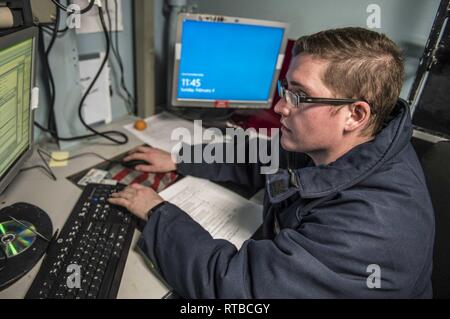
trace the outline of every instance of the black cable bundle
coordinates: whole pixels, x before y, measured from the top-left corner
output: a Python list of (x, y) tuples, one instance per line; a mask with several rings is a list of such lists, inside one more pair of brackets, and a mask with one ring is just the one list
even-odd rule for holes
[[(53, 3), (60, 9), (66, 12), (70, 13), (71, 11), (65, 6), (59, 3), (60, 2), (56, 0), (52, 0)], [(80, 14), (83, 14), (91, 10), (93, 7), (95, 3), (95, 1), (93, 0), (91, 0), (86, 8), (82, 9), (80, 12)]]
[[(111, 49), (111, 39), (104, 18), (103, 8), (98, 6), (99, 15), (106, 42), (106, 53), (101, 65), (96, 75), (81, 99), (78, 109), (78, 115), (82, 125), (93, 134), (90, 134), (73, 137), (62, 137), (57, 134), (57, 132), (54, 115), (55, 99), (56, 94), (55, 85), (49, 61), (49, 55), (59, 33), (64, 33), (69, 29), (67, 28), (59, 30), (60, 18), (60, 10), (57, 10), (57, 12), (54, 29), (50, 29), (52, 32), (52, 37), (49, 46), (45, 51), (43, 40), (43, 33), (49, 31), (44, 29), (46, 27), (39, 26), (42, 42), (40, 45), (41, 57), (43, 54), (44, 68), (44, 72), (49, 80), (49, 85), (47, 88), (51, 101), (48, 117), (48, 127), (46, 128), (36, 122), (35, 125), (40, 129), (50, 134), (56, 141), (73, 141), (80, 140), (97, 136), (100, 136), (116, 144), (121, 145), (127, 144), (129, 140), (127, 136), (123, 133), (118, 131), (112, 131), (100, 132), (87, 124), (83, 117), (82, 111), (84, 102), (103, 71), (109, 58)], [(60, 4), (58, 0), (51, 0), (62, 10), (68, 12), (69, 15), (73, 13), (66, 7)], [(90, 4), (79, 12), (82, 14), (90, 10), (96, 1), (91, 0)], [(115, 135), (121, 137), (121, 139), (116, 139), (110, 135)]]

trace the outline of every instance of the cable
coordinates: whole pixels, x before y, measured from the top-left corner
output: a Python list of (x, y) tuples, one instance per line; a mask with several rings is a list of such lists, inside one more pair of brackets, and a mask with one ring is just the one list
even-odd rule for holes
[(49, 165), (45, 159), (43, 155), (42, 149), (41, 151), (39, 148), (37, 152), (39, 156), (43, 162), (48, 171), (54, 180), (55, 181), (57, 181), (57, 179)]
[(113, 164), (120, 164), (122, 161), (108, 159), (98, 154), (93, 152), (89, 152), (83, 153), (69, 157), (65, 159), (59, 159), (55, 158), (47, 151), (43, 149), (39, 148), (37, 152), (39, 156), (44, 163), (44, 165), (37, 165), (21, 169), (20, 172), (21, 173), (31, 170), (38, 169), (42, 169), (51, 176), (54, 181), (57, 181), (57, 178), (48, 164), (44, 157), (44, 154), (49, 159), (55, 162), (64, 162), (88, 156), (93, 156), (101, 159), (106, 162)]
[[(45, 132), (49, 133), (55, 138), (57, 137), (55, 120), (54, 113), (56, 95), (54, 79), (49, 60), (49, 54), (53, 47), (59, 32), (64, 34), (68, 29), (64, 31), (65, 30), (58, 30), (61, 18), (59, 9), (57, 10), (55, 19), (54, 28), (51, 28), (44, 25), (36, 25), (39, 29), (40, 34), (39, 41), (39, 50), (43, 63), (43, 70), (45, 78), (49, 81), (46, 82), (46, 90), (50, 100), (49, 107), (47, 122), (47, 128), (35, 121), (35, 125), (40, 129)], [(45, 48), (44, 37), (43, 33), (45, 32), (51, 36), (50, 44), (46, 50)], [(49, 30), (52, 30), (51, 34)], [(55, 32), (56, 29), (58, 32)]]
[(50, 30), (50, 28), (43, 25), (35, 24), (35, 26), (39, 28), (40, 30), (41, 28), (41, 31), (46, 33), (46, 34), (51, 36), (53, 31), (53, 29)]
[(56, 181), (54, 176), (52, 176), (52, 175), (47, 169), (44, 165), (36, 165), (34, 166), (33, 166), (21, 169), (20, 172), (21, 173), (32, 170), (37, 169), (41, 169), (43, 170), (50, 175), (53, 180)]
[(83, 153), (69, 157), (66, 159), (57, 159), (53, 157), (50, 153), (42, 149), (39, 149), (39, 151), (43, 153), (45, 155), (52, 160), (56, 162), (63, 162), (72, 160), (83, 157), (90, 156), (94, 156), (99, 158), (107, 162), (112, 163), (121, 163), (121, 161), (110, 160), (98, 154), (93, 152), (89, 152)]
[(47, 122), (47, 128), (35, 121), (35, 125), (41, 130), (45, 132), (50, 134), (55, 140), (60, 140), (58, 136), (55, 122), (54, 113), (56, 97), (56, 90), (54, 80), (53, 73), (50, 66), (49, 56), (55, 42), (58, 34), (59, 33), (54, 30), (58, 30), (60, 22), (60, 10), (57, 10), (56, 15), (54, 26), (52, 30), (50, 43), (47, 49), (45, 49), (45, 46), (43, 34), (44, 31), (43, 26), (38, 26), (40, 33), (40, 38), (39, 49), (41, 53), (41, 57), (43, 61), (43, 68), (44, 74), (48, 80), (47, 87), (47, 93), (50, 99)]
[[(97, 81), (107, 63), (110, 53), (110, 40), (109, 35), (104, 18), (103, 14), (104, 14), (102, 7), (98, 7), (99, 14), (106, 41), (106, 51), (105, 56), (100, 68), (97, 73), (92, 82), (86, 91), (79, 105), (78, 114), (83, 126), (94, 134), (94, 136), (97, 135), (101, 136), (117, 144), (122, 145), (127, 144), (129, 140), (127, 136), (124, 133), (116, 131), (100, 132), (96, 130), (92, 127), (87, 124), (82, 115), (82, 108), (85, 101), (90, 92)], [(121, 136), (125, 140), (120, 141), (109, 136), (107, 136), (113, 134)]]
[[(115, 6), (115, 16), (116, 34), (115, 32), (116, 43), (117, 55), (120, 61), (121, 67), (123, 70), (123, 63), (122, 58), (120, 54), (119, 38), (119, 34), (117, 30), (118, 28), (118, 0), (114, 0)], [(138, 112), (137, 111), (137, 107), (133, 95), (129, 92), (127, 87), (126, 86), (124, 76), (121, 78), (121, 82), (122, 86), (127, 94), (128, 97), (131, 102), (131, 107), (132, 105), (134, 113)], [(124, 72), (121, 73), (124, 74)]]
[[(34, 25), (39, 28), (42, 28), (48, 35), (52, 36), (54, 31), (55, 31), (55, 28), (49, 25), (37, 23), (35, 21)], [(68, 27), (66, 27), (66, 28), (58, 30), (58, 33), (66, 33), (64, 32), (68, 31)]]
[[(55, 29), (47, 25), (36, 25), (39, 27), (44, 28), (47, 33), (51, 35), (55, 30)], [(69, 30), (69, 26), (67, 26), (63, 29), (61, 29), (56, 32), (63, 34), (65, 33)], [(69, 17), (74, 13), (70, 12), (72, 13), (68, 13), (67, 17)]]
[[(109, 36), (111, 40), (111, 49), (114, 55), (119, 66), (119, 67), (121, 74), (121, 79), (125, 78), (124, 77), (124, 71), (122, 62), (119, 55), (115, 48), (113, 38), (112, 31), (113, 33), (112, 20), (111, 15), (109, 11), (109, 1), (105, 0), (106, 15), (107, 15), (109, 27)], [(119, 84), (118, 87), (118, 94), (127, 104), (127, 108), (130, 113), (130, 102), (129, 97), (125, 97), (120, 90)], [(116, 31), (117, 29), (117, 20), (116, 22)]]
[[(115, 131), (99, 132), (86, 123), (83, 117), (82, 111), (84, 103), (101, 74), (108, 60), (110, 53), (110, 40), (103, 14), (103, 10), (100, 5), (98, 8), (100, 18), (106, 41), (106, 54), (101, 66), (96, 75), (83, 96), (78, 107), (78, 114), (82, 125), (89, 131), (93, 133), (74, 137), (64, 137), (58, 136), (56, 127), (52, 127), (54, 120), (54, 111), (55, 97), (56, 95), (54, 81), (50, 66), (48, 59), (48, 56), (52, 48), (57, 36), (60, 16), (58, 11), (57, 17), (53, 34), (49, 47), (45, 52), (48, 73), (50, 85), (50, 91), (52, 91), (51, 98), (51, 110), (49, 111), (48, 124), (48, 128), (42, 127), (44, 126), (36, 122), (35, 125), (44, 132), (50, 133), (52, 137), (58, 141), (75, 141), (93, 137), (100, 136), (111, 141), (116, 144), (121, 145), (127, 144), (129, 140), (127, 135), (121, 132)], [(110, 136), (111, 135), (121, 136), (122, 140), (118, 140)], [(90, 2), (94, 4), (94, 1)]]
[(109, 33), (111, 41), (111, 49), (115, 57), (119, 67), (121, 75), (120, 83), (121, 87), (127, 95), (126, 98), (120, 91), (120, 87), (118, 93), (121, 98), (126, 102), (129, 113), (134, 113), (135, 111), (134, 103), (134, 99), (132, 95), (126, 86), (125, 81), (123, 61), (120, 54), (119, 45), (119, 39), (117, 30), (118, 28), (118, 5), (117, 0), (115, 0), (115, 15), (116, 43), (114, 46), (114, 42), (112, 39), (112, 22), (111, 15), (109, 11), (109, 0), (105, 0), (106, 13), (107, 15), (110, 28)]
[[(56, 0), (51, 0), (58, 8), (66, 12), (71, 13), (75, 13), (74, 11), (70, 11), (69, 8), (61, 4)], [(83, 9), (78, 13), (83, 14), (91, 10), (93, 7), (95, 3), (95, 0), (91, 0), (86, 8)]]
[(49, 71), (49, 78), (50, 82), (51, 94), (50, 108), (48, 114), (48, 121), (47, 123), (49, 130), (56, 131), (56, 128), (54, 122), (55, 121), (54, 112), (56, 97), (55, 85), (53, 76), (50, 65), (49, 55), (53, 47), (56, 40), (58, 34), (55, 30), (58, 30), (60, 22), (60, 12), (61, 11), (57, 10), (54, 29), (49, 45), (45, 53), (45, 61), (46, 67)]
[[(44, 34), (43, 36), (44, 30), (39, 26), (39, 35), (38, 49), (43, 66), (42, 69), (44, 77), (47, 81), (44, 81), (45, 89), (47, 95), (50, 101), (52, 100), (52, 96), (54, 91), (54, 85), (53, 78), (50, 67), (49, 67), (45, 52), (46, 51), (45, 47), (44, 38)], [(50, 129), (46, 129), (35, 120), (35, 125), (42, 129), (44, 131), (48, 132)], [(50, 103), (48, 112), (52, 112), (52, 106)], [(50, 123), (47, 123), (48, 128), (50, 125)]]
[(38, 149), (37, 152), (39, 156), (44, 164), (45, 165), (37, 165), (30, 167), (24, 168), (19, 171), (20, 173), (35, 169), (42, 169), (48, 173), (52, 178), (55, 181), (57, 181), (57, 177), (54, 174), (52, 170), (45, 159), (43, 155), (47, 155), (47, 152), (44, 151), (40, 149)]

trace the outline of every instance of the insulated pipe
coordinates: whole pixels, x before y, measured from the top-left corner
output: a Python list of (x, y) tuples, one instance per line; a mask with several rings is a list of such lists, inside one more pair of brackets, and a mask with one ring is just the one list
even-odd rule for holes
[(167, 50), (168, 71), (167, 78), (167, 99), (166, 103), (168, 108), (171, 107), (172, 91), (172, 87), (173, 75), (175, 47), (178, 17), (179, 13), (185, 10), (188, 4), (188, 0), (167, 0), (167, 3), (170, 8), (169, 23), (168, 35)]
[(12, 12), (9, 8), (5, 7), (0, 7), (0, 29), (3, 29), (10, 28), (14, 27), (14, 18)]

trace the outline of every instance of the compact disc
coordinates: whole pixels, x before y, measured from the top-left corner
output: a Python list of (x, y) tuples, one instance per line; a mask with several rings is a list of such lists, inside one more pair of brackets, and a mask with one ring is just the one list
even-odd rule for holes
[(8, 258), (11, 258), (19, 255), (24, 252), (33, 245), (36, 239), (36, 235), (33, 233), (37, 231), (36, 230), (35, 226), (25, 221), (21, 221), (22, 225), (14, 221), (7, 221), (0, 224), (0, 244), (2, 247)]
[[(48, 242), (35, 235), (34, 232), (41, 234), (46, 238), (52, 238), (53, 234), (53, 229), (51, 220), (46, 212), (39, 208), (33, 205), (25, 203), (17, 203), (0, 209), (0, 250), (7, 253), (8, 259), (5, 260), (4, 254), (0, 252), (0, 291), (8, 288), (33, 269), (45, 253), (48, 248)], [(19, 222), (14, 222), (15, 219)]]

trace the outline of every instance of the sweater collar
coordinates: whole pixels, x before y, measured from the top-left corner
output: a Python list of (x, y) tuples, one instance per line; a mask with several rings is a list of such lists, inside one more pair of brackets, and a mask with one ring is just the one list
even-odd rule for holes
[(405, 101), (399, 100), (394, 109), (383, 130), (372, 141), (359, 145), (334, 162), (328, 165), (303, 167), (292, 171), (297, 181), (296, 186), (302, 198), (317, 198), (327, 196), (344, 189), (346, 189), (358, 183), (387, 161), (403, 150), (409, 143), (411, 139), (413, 131), (409, 106)]

